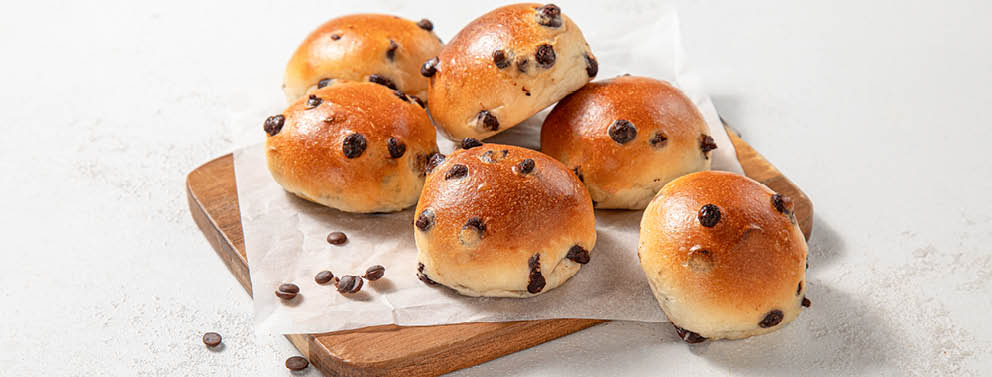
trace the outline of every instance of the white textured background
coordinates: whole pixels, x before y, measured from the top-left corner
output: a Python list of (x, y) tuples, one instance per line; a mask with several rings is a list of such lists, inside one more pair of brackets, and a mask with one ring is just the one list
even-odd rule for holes
[[(678, 1), (686, 49), (721, 113), (744, 137), (813, 198), (816, 212), (809, 271), (812, 308), (782, 331), (750, 340), (686, 347), (667, 326), (612, 322), (460, 372), (464, 375), (582, 375), (726, 374), (741, 375), (853, 374), (992, 375), (992, 203), (992, 167), (985, 149), (992, 134), (987, 110), (992, 101), (992, 29), (988, 2), (848, 1), (822, 2)], [(197, 230), (187, 211), (183, 184), (187, 171), (243, 142), (250, 129), (284, 106), (279, 87), (284, 63), (308, 30), (341, 12), (336, 1), (252, 4), (227, 0), (214, 2), (16, 2), (3, 5), (0, 15), (0, 331), (0, 375), (24, 376), (161, 375), (288, 375), (281, 362), (296, 351), (280, 336), (253, 336), (250, 301)], [(441, 4), (362, 1), (349, 7), (431, 18), (446, 41), (467, 21), (457, 14), (481, 14), (492, 6), (463, 1)], [(586, 33), (624, 27), (659, 5), (558, 2)], [(219, 352), (205, 351), (198, 337), (211, 329), (225, 335), (226, 348)]]

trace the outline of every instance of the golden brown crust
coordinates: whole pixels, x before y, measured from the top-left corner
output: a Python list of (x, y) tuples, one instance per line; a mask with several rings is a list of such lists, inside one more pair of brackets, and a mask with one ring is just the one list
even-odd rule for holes
[[(669, 319), (678, 326), (708, 338), (739, 338), (771, 331), (788, 322), (798, 314), (805, 290), (805, 269), (807, 246), (789, 206), (779, 212), (773, 201), (774, 191), (744, 176), (723, 172), (709, 171), (691, 174), (675, 180), (664, 187), (648, 207), (642, 220), (638, 254), (649, 281)], [(780, 311), (784, 318), (772, 326), (759, 325), (774, 310)], [(710, 213), (701, 221), (700, 210), (707, 205), (715, 205), (719, 210), (718, 220)]]
[[(568, 274), (552, 285), (551, 275), (572, 246), (578, 245), (590, 252), (595, 244), (595, 220), (590, 200), (586, 191), (571, 172), (557, 161), (535, 151), (513, 146), (486, 144), (479, 147), (456, 151), (429, 174), (415, 214), (415, 220), (426, 210), (434, 215), (429, 226), (414, 226), (420, 262), (426, 265), (426, 273), (431, 279), (457, 289), (464, 294), (491, 295), (495, 292), (517, 292), (509, 296), (527, 296), (529, 260), (539, 252), (542, 272), (549, 280), (546, 291), (561, 283), (578, 270), (578, 266), (567, 266)], [(529, 166), (528, 159), (534, 163), (531, 171), (523, 166)]]
[[(701, 147), (701, 138), (709, 133), (704, 118), (692, 102), (679, 90), (666, 82), (644, 77), (626, 76), (588, 84), (559, 102), (543, 123), (541, 134), (541, 147), (543, 152), (561, 161), (570, 168), (578, 168), (598, 208), (643, 209), (659, 189), (671, 180), (692, 172), (710, 169), (710, 160)], [(624, 122), (636, 131), (636, 137), (628, 140), (619, 135), (611, 136), (611, 126)]]
[[(424, 178), (423, 167), (428, 155), (437, 152), (435, 132), (425, 112), (409, 99), (403, 99), (393, 91), (373, 83), (346, 82), (340, 80), (311, 94), (322, 102), (312, 109), (309, 98), (302, 98), (289, 106), (282, 114), (284, 121), (281, 130), (266, 138), (266, 154), (269, 168), (274, 178), (288, 190), (310, 200), (349, 212), (382, 212), (398, 210), (412, 205), (416, 200)], [(346, 157), (346, 140), (352, 134), (361, 134), (366, 146), (356, 158)], [(403, 155), (395, 158), (388, 145), (390, 137), (404, 145)], [(348, 153), (357, 153), (358, 147), (350, 147)]]
[[(461, 30), (440, 53), (436, 71), (430, 78), (429, 97), (429, 109), (434, 120), (447, 136), (456, 140), (466, 137), (484, 138), (509, 129), (588, 82), (597, 73), (596, 61), (578, 26), (561, 12), (553, 19), (560, 24), (542, 25), (539, 16), (552, 9), (538, 4), (516, 4), (496, 9), (474, 20)], [(478, 115), (487, 110), (499, 124), (485, 122), (485, 118)]]
[(443, 45), (433, 32), (420, 27), (417, 22), (390, 15), (376, 14), (355, 14), (335, 18), (325, 23), (309, 34), (297, 49), (288, 64), (285, 72), (284, 89), (290, 101), (299, 98), (325, 78), (368, 82), (370, 75), (376, 74), (391, 80), (400, 91), (426, 99), (427, 80), (419, 72), (421, 64), (426, 60), (437, 55)]

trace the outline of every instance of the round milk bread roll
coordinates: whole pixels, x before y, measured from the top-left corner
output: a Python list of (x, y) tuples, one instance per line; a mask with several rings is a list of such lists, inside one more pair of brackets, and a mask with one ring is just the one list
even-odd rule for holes
[(587, 187), (597, 208), (632, 209), (643, 209), (660, 188), (673, 179), (689, 173), (710, 169), (709, 152), (717, 147), (704, 119), (693, 103), (679, 90), (666, 82), (644, 77), (624, 76), (591, 83), (560, 101), (544, 121), (541, 132), (541, 151), (561, 161), (579, 175)]
[(415, 204), (424, 182), (426, 162), (432, 154), (437, 153), (436, 134), (425, 112), (406, 95), (374, 83), (338, 81), (296, 101), (280, 114), (269, 117), (263, 126), (267, 134), (265, 149), (268, 167), (274, 179), (288, 191), (308, 200), (347, 212), (387, 212), (400, 210)]
[(791, 322), (810, 301), (805, 298), (806, 288), (805, 273), (807, 245), (793, 214), (793, 206), (789, 199), (744, 176), (726, 172), (707, 171), (689, 174), (667, 184), (647, 207), (642, 218), (638, 250), (641, 265), (658, 302), (683, 339), (691, 343), (712, 339), (738, 339), (771, 332)]
[(422, 99), (426, 98), (427, 80), (418, 73), (424, 61), (437, 55), (443, 44), (433, 32), (433, 23), (425, 19), (418, 22), (384, 14), (354, 14), (332, 19), (310, 33), (293, 54), (286, 68), (283, 88), (288, 100), (293, 101), (305, 95), (308, 91), (325, 86), (334, 79), (375, 82)]
[(570, 171), (559, 162), (536, 151), (513, 146), (481, 143), (474, 139), (465, 139), (459, 149), (446, 158), (438, 154), (428, 165), (428, 176), (414, 216), (414, 231), (418, 254), (418, 277), (427, 284), (440, 283), (466, 296), (529, 297), (546, 292), (564, 283), (590, 260), (590, 253), (596, 241), (595, 220), (590, 199), (585, 189)]
[(469, 137), (482, 139), (509, 129), (581, 87), (598, 73), (598, 64), (579, 28), (553, 4), (517, 4), (498, 8), (474, 20), (461, 30), (442, 50), (438, 57), (427, 61), (422, 68), (422, 74), (430, 78), (428, 98), (430, 115), (441, 131), (454, 140)]

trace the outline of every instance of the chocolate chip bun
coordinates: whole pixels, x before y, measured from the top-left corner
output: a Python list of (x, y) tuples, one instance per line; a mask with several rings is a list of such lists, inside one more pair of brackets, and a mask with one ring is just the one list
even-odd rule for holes
[(431, 116), (441, 131), (454, 140), (470, 137), (482, 139), (509, 129), (581, 87), (598, 73), (598, 64), (579, 28), (553, 4), (516, 4), (496, 9), (474, 20), (459, 32), (441, 51), (438, 57), (425, 62), (421, 73), (430, 79), (428, 99)]
[(333, 79), (343, 79), (357, 81), (371, 81), (422, 99), (426, 99), (427, 80), (418, 73), (424, 61), (437, 55), (443, 44), (433, 32), (433, 25), (430, 20), (413, 21), (390, 15), (374, 14), (355, 14), (332, 19), (310, 33), (296, 50), (286, 68), (283, 88), (288, 100), (292, 101), (305, 95), (308, 91), (325, 86)]
[(273, 178), (288, 191), (308, 200), (347, 212), (387, 212), (400, 210), (416, 203), (425, 178), (425, 165), (430, 155), (437, 153), (436, 134), (425, 112), (406, 95), (377, 84), (339, 80), (334, 83), (292, 103), (283, 113), (269, 117), (265, 122), (267, 163)]
[(717, 147), (704, 119), (693, 103), (679, 90), (666, 82), (644, 77), (625, 76), (591, 83), (560, 101), (544, 121), (541, 132), (541, 151), (561, 161), (579, 175), (587, 187), (597, 208), (643, 209), (660, 188), (670, 181), (685, 174), (710, 169), (709, 152)]
[(514, 146), (481, 143), (474, 139), (463, 140), (461, 148), (447, 158), (437, 155), (428, 165), (428, 177), (414, 216), (414, 231), (418, 254), (418, 276), (427, 284), (440, 283), (466, 296), (529, 297), (546, 292), (562, 284), (588, 262), (596, 239), (595, 220), (589, 196), (575, 176), (559, 162), (538, 152)]
[(805, 297), (806, 290), (805, 271), (807, 247), (804, 237), (795, 219), (791, 200), (744, 176), (726, 172), (707, 171), (686, 175), (667, 184), (647, 207), (642, 218), (638, 254), (643, 269), (658, 302), (683, 339), (693, 344), (708, 339), (738, 339), (771, 332), (792, 321), (809, 302)]

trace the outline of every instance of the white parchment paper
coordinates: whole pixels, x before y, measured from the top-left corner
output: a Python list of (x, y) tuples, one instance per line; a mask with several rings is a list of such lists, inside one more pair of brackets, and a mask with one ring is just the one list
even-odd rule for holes
[[(235, 170), (254, 299), (257, 330), (261, 332), (296, 333), (317, 333), (385, 324), (426, 325), (480, 321), (505, 321), (562, 318), (586, 318), (662, 322), (666, 319), (652, 295), (637, 260), (636, 251), (641, 211), (597, 210), (597, 240), (590, 263), (562, 286), (536, 297), (525, 299), (463, 297), (442, 286), (427, 286), (416, 278), (416, 249), (413, 238), (412, 209), (396, 213), (371, 215), (351, 214), (313, 204), (289, 194), (273, 181), (266, 167), (262, 144), (235, 151)], [(616, 31), (586, 36), (600, 63), (599, 80), (627, 73), (668, 80), (683, 89), (702, 111), (719, 148), (712, 152), (712, 169), (742, 172), (735, 153), (710, 100), (703, 91), (698, 79), (685, 64), (679, 35), (678, 18), (673, 10), (660, 14), (654, 23), (611, 28)], [(337, 293), (332, 285), (317, 285), (312, 278), (320, 270), (330, 270), (337, 276), (363, 274), (366, 268), (377, 263), (387, 268), (384, 279), (367, 283), (360, 293), (346, 296)], [(540, 125), (549, 108), (524, 123), (485, 141), (538, 149)], [(277, 285), (290, 281), (300, 286), (302, 294), (286, 304), (272, 294)], [(331, 230), (347, 233), (350, 242), (339, 247), (328, 244), (324, 238)], [(439, 135), (440, 151), (447, 154), (453, 150), (453, 144)]]

